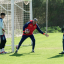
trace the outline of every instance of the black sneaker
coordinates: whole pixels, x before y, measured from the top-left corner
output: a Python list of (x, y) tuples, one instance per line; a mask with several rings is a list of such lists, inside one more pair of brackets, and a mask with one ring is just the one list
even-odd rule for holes
[(32, 50), (32, 54), (33, 53), (36, 51)]
[(17, 51), (16, 49), (15, 53), (19, 52)]
[(60, 54), (64, 54), (64, 52), (60, 52), (62, 53), (58, 53)]

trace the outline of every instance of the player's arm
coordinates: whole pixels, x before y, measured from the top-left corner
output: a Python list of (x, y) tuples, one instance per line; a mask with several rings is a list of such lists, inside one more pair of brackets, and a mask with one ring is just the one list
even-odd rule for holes
[(25, 28), (29, 27), (27, 26), (32, 22), (27, 22), (23, 27), (23, 33), (25, 33)]
[(0, 19), (0, 28), (4, 28), (2, 26), (2, 19)]
[(4, 32), (5, 32), (4, 28), (3, 21), (4, 20), (0, 19), (0, 29), (1, 27)]
[(39, 26), (37, 24), (37, 28), (36, 29), (42, 34), (48, 37), (49, 35), (44, 33), (44, 32), (40, 30)]

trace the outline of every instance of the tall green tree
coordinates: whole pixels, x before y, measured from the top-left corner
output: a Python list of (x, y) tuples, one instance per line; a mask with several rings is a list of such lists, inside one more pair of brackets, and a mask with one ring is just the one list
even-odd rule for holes
[[(49, 4), (48, 7), (48, 26), (58, 26), (62, 27), (64, 24), (64, 0), (47, 0), (49, 1), (48, 4)], [(33, 0), (33, 17), (34, 17), (38, 18), (39, 22), (37, 23), (41, 26), (39, 27), (47, 26), (45, 25), (46, 23), (46, 0)]]

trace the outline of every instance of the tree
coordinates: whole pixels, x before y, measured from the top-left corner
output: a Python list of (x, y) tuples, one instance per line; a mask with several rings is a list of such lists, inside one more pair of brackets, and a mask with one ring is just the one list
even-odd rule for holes
[[(49, 0), (49, 4), (48, 9), (49, 9), (48, 12), (48, 16), (49, 14), (48, 18), (49, 26), (58, 26), (62, 27), (64, 23), (64, 0)], [(47, 26), (45, 25), (46, 23), (46, 0), (36, 0), (38, 1), (34, 0), (33, 1), (33, 15), (35, 16), (32, 16), (38, 18), (39, 22), (37, 23), (41, 26), (39, 27)]]

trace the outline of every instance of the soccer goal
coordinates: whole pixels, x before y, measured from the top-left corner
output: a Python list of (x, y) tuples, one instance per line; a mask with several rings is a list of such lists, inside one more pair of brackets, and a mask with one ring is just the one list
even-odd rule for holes
[(17, 37), (22, 36), (23, 28), (24, 23), (29, 22), (27, 21), (32, 20), (32, 0), (0, 0), (0, 13), (2, 13), (2, 12), (6, 14), (6, 17), (4, 19), (4, 26), (6, 33), (7, 34), (5, 34), (7, 38), (10, 38), (10, 42), (7, 44), (10, 44), (6, 46), (11, 46), (12, 48), (12, 52), (14, 52), (14, 45), (15, 47), (14, 41), (14, 37)]

